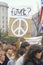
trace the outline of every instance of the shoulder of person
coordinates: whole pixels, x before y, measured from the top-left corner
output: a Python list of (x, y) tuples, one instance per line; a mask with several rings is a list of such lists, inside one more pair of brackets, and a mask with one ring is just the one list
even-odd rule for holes
[(20, 57), (16, 62), (23, 61), (24, 57), (24, 55)]
[(16, 62), (15, 65), (22, 65), (23, 64), (24, 56), (25, 55), (21, 56)]
[(16, 62), (13, 60), (9, 60), (7, 64), (7, 65), (11, 65)]

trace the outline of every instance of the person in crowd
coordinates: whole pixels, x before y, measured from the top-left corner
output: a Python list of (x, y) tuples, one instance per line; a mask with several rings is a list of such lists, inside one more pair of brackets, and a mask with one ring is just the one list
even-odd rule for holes
[(6, 41), (2, 40), (3, 45), (2, 43), (3, 47), (3, 49), (6, 50), (7, 46), (7, 45)]
[(14, 56), (14, 51), (12, 47), (9, 46), (6, 50), (6, 55), (10, 61), (10, 59), (12, 59), (13, 54)]
[(30, 46), (31, 45), (27, 42), (22, 42), (21, 46), (20, 47), (22, 50), (23, 48), (25, 52), (27, 52)]
[(2, 50), (0, 52), (0, 65), (7, 65), (8, 61), (5, 57), (5, 52), (6, 51)]
[(26, 54), (30, 47), (30, 44), (27, 42), (23, 42), (20, 47), (20, 49), (22, 49), (26, 52), (16, 61), (15, 65), (22, 65), (23, 63), (25, 54)]
[(40, 65), (43, 65), (43, 53), (42, 51), (42, 56)]
[(5, 57), (5, 53), (2, 49), (0, 52), (0, 65), (4, 65)]
[(19, 57), (20, 57), (25, 53), (24, 49), (19, 49), (19, 51), (18, 49), (14, 55), (14, 59), (9, 61), (7, 65), (15, 65), (15, 63)]
[(19, 57), (20, 57), (25, 54), (25, 50), (21, 48), (18, 50), (17, 50), (16, 54), (17, 52)]
[(16, 43), (12, 43), (11, 45), (14, 51), (15, 54), (17, 50), (17, 44)]
[(24, 57), (23, 65), (40, 65), (40, 62), (42, 54), (42, 50), (39, 45), (35, 45), (37, 44), (30, 46), (30, 48), (27, 53)]
[[(5, 65), (3, 64), (7, 65), (7, 63), (9, 60), (7, 56), (5, 55), (7, 54), (3, 52), (5, 52), (3, 46), (3, 42), (0, 42), (0, 57), (1, 55), (3, 56), (1, 57), (0, 58), (1, 59), (2, 57), (2, 61), (1, 60), (2, 64), (0, 62), (0, 65)], [(5, 57), (6, 58), (3, 58), (4, 55)], [(3, 61), (4, 60), (4, 63)]]
[(15, 53), (12, 60), (11, 58), (7, 64), (8, 65), (15, 65), (16, 60), (15, 55)]

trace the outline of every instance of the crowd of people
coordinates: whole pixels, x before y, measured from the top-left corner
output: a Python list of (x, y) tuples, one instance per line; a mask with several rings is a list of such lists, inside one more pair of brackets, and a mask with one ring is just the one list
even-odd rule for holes
[(17, 44), (15, 43), (7, 44), (4, 42), (5, 43), (1, 42), (0, 43), (0, 65), (43, 65), (43, 46), (41, 45), (36, 44), (32, 45), (31, 45), (27, 42), (22, 42), (19, 49), (17, 48)]

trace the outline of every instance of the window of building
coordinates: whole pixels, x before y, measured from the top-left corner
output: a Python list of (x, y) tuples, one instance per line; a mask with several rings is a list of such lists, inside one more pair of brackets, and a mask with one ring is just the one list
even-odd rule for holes
[(8, 14), (8, 8), (6, 8), (5, 12), (6, 10), (6, 14)]
[(8, 12), (8, 8), (6, 8), (6, 12)]
[(4, 24), (4, 16), (2, 16), (2, 24)]
[(6, 22), (8, 19), (8, 17), (6, 17)]
[(4, 20), (4, 16), (2, 16), (3, 21)]
[(4, 28), (4, 23), (2, 26), (3, 30)]
[(2, 7), (2, 11), (4, 12), (4, 7)]

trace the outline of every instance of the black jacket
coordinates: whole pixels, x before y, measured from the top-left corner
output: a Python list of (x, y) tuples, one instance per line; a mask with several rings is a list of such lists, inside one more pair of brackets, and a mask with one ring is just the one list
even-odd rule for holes
[(5, 56), (5, 62), (4, 60), (3, 64), (0, 63), (0, 65), (6, 65), (7, 65), (7, 64), (9, 60), (7, 56)]
[(34, 60), (30, 61), (29, 59), (28, 62), (27, 61), (25, 65), (40, 65), (40, 60), (38, 63)]

